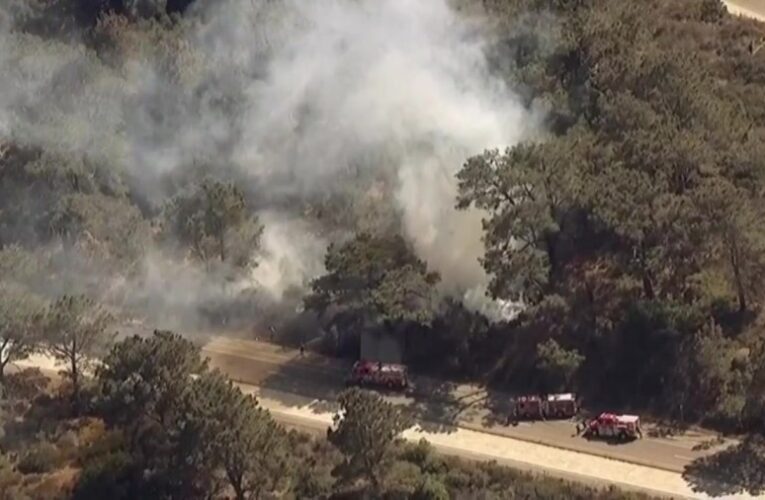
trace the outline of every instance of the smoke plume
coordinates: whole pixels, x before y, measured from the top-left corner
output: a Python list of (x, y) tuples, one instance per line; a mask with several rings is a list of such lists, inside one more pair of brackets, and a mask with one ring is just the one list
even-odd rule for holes
[[(44, 40), (16, 29), (29, 14), (13, 5), (0, 8), (0, 134), (21, 143), (81, 154), (108, 162), (128, 175), (135, 189), (154, 206), (174, 192), (167, 178), (181, 178), (199, 165), (214, 165), (219, 175), (237, 180), (258, 204), (265, 227), (260, 263), (249, 283), (279, 301), (289, 289), (301, 287), (321, 270), (327, 239), (307, 225), (293, 202), (341, 189), (354, 171), (386, 177), (406, 235), (422, 258), (442, 274), (444, 293), (464, 295), (466, 302), (491, 314), (483, 293), (487, 279), (478, 261), (482, 253), (480, 213), (455, 211), (455, 174), (467, 157), (488, 148), (510, 146), (533, 132), (534, 122), (503, 82), (490, 74), (485, 57), (486, 30), (482, 23), (457, 12), (444, 0), (252, 0), (196, 0), (170, 35), (158, 32), (148, 44), (130, 38), (130, 23), (102, 22), (95, 32), (106, 39), (119, 32), (121, 42), (100, 54), (73, 36), (60, 41)], [(152, 289), (179, 276), (148, 258), (141, 284)], [(185, 286), (173, 288), (183, 303), (194, 300), (189, 294), (208, 300), (202, 280), (189, 278)]]

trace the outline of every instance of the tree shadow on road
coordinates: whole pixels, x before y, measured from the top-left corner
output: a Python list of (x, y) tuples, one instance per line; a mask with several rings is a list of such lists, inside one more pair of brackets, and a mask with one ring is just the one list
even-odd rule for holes
[(306, 356), (305, 358), (297, 357), (270, 369), (268, 374), (264, 376), (259, 384), (262, 396), (275, 400), (289, 407), (308, 407), (316, 413), (330, 412), (335, 411), (337, 398), (345, 388), (344, 382), (346, 373), (345, 364), (340, 359), (335, 363), (330, 364), (321, 358)]
[(413, 413), (421, 429), (428, 432), (451, 433), (456, 431), (461, 409), (453, 395), (454, 385), (450, 383), (422, 377), (417, 379), (414, 388), (407, 394), (411, 398), (407, 406)]
[(734, 495), (745, 491), (753, 495), (759, 495), (765, 491), (765, 437), (759, 436), (749, 436), (742, 443), (730, 447), (715, 454), (698, 459), (688, 465), (683, 473), (684, 478), (696, 492), (702, 492), (712, 496)]
[[(340, 393), (346, 389), (345, 380), (350, 371), (351, 363), (343, 360), (325, 358), (309, 354), (304, 357), (297, 356), (293, 359), (269, 367), (258, 383), (261, 395), (290, 407), (307, 407), (317, 413), (335, 411), (337, 407), (336, 402)], [(404, 393), (379, 389), (373, 389), (390, 402), (403, 406), (412, 412), (423, 430), (430, 432), (447, 433), (456, 432), (460, 420), (471, 419), (479, 422), (486, 410), (485, 403), (486, 396), (483, 390), (466, 390), (452, 382), (425, 377), (415, 377), (411, 388)]]
[(512, 411), (511, 395), (506, 393), (495, 390), (488, 390), (485, 402), (486, 411), (483, 416), (481, 422), (484, 427), (504, 426), (508, 425), (508, 417)]

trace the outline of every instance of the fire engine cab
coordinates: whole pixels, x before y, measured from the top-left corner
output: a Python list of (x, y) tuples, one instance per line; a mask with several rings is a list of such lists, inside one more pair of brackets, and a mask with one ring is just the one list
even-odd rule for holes
[(381, 387), (392, 389), (398, 389), (402, 390), (408, 388), (408, 381), (407, 370), (404, 365), (363, 360), (359, 360), (353, 366), (350, 375), (346, 381), (346, 385), (368, 386)]
[(639, 417), (634, 415), (618, 415), (610, 413), (602, 413), (596, 418), (585, 423), (582, 433), (584, 437), (615, 438), (624, 441), (642, 438), (642, 432)]

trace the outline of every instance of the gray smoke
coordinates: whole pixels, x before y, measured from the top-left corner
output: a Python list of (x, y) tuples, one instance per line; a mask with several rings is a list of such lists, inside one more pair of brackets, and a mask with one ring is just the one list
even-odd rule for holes
[[(0, 133), (20, 142), (107, 159), (129, 174), (148, 200), (158, 200), (169, 194), (158, 180), (168, 175), (179, 175), (195, 165), (219, 165), (223, 176), (233, 172), (262, 201), (265, 230), (260, 265), (240, 288), (257, 287), (276, 299), (321, 272), (326, 239), (317, 235), (295, 211), (281, 207), (279, 199), (300, 199), (337, 189), (351, 170), (386, 172), (406, 233), (423, 259), (442, 274), (444, 292), (463, 295), (469, 304), (490, 314), (496, 310), (483, 295), (487, 279), (477, 260), (482, 254), (480, 212), (455, 212), (455, 175), (466, 158), (487, 148), (509, 146), (535, 132), (536, 124), (503, 83), (489, 73), (485, 57), (485, 25), (454, 11), (445, 0), (252, 0), (199, 0), (189, 10), (174, 42), (159, 32), (151, 43), (129, 43), (99, 57), (81, 43), (45, 41), (12, 30), (21, 15), (19, 9), (0, 8)], [(178, 276), (147, 258), (142, 285), (153, 290)], [(193, 302), (204, 282), (194, 274), (184, 286), (171, 288), (181, 302)], [(98, 33), (106, 37), (115, 30), (130, 33), (131, 26), (103, 24)]]

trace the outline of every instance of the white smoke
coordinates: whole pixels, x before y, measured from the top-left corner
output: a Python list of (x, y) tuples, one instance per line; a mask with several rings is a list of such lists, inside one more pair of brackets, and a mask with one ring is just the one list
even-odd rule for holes
[(257, 265), (253, 270), (249, 278), (258, 288), (267, 292), (273, 300), (280, 302), (291, 289), (303, 289), (308, 285), (307, 279), (321, 274), (324, 270), (323, 254), (328, 243), (318, 236), (313, 234), (312, 229), (306, 221), (296, 218), (288, 219), (282, 214), (267, 212), (260, 217), (265, 227), (261, 242), (260, 255)]
[[(454, 11), (445, 0), (198, 0), (185, 15), (180, 45), (139, 47), (114, 69), (78, 44), (35, 40), (3, 26), (0, 38), (0, 131), (21, 141), (107, 158), (135, 176), (148, 198), (165, 196), (156, 179), (196, 164), (222, 165), (249, 182), (250, 191), (268, 203), (327, 192), (344, 182), (349, 168), (389, 172), (396, 189), (395, 201), (403, 216), (404, 230), (419, 253), (442, 277), (445, 292), (465, 295), (466, 302), (489, 312), (484, 294), (487, 278), (477, 260), (482, 254), (480, 213), (455, 211), (455, 175), (467, 157), (488, 148), (510, 146), (534, 131), (534, 121), (509, 91), (486, 67), (484, 25)], [(313, 236), (290, 208), (271, 207), (264, 215), (263, 254), (252, 278), (276, 298), (293, 286), (301, 286), (320, 271), (326, 242)], [(183, 54), (182, 74), (167, 72), (167, 57)], [(0, 6), (0, 19), (13, 17)]]
[[(367, 168), (393, 168), (397, 173), (396, 201), (403, 214), (404, 229), (423, 258), (441, 273), (446, 291), (464, 293), (472, 305), (483, 307), (487, 278), (477, 259), (483, 254), (481, 213), (455, 211), (455, 175), (467, 157), (490, 147), (502, 147), (516, 143), (533, 129), (533, 122), (505, 85), (490, 74), (486, 64), (481, 26), (459, 16), (442, 0), (333, 1), (315, 2), (292, 0), (279, 4), (281, 24), (266, 26), (250, 35), (256, 49), (250, 58), (242, 53), (248, 30), (237, 22), (250, 23), (241, 2), (216, 4), (207, 26), (227, 27), (228, 44), (219, 39), (210, 57), (235, 64), (223, 54), (231, 54), (236, 61), (258, 61), (258, 40), (270, 40), (268, 63), (260, 69), (266, 77), (248, 84), (243, 136), (234, 153), (236, 163), (256, 177), (286, 177), (296, 190), (326, 189), (325, 179), (332, 179), (351, 164)], [(253, 9), (264, 18), (268, 3), (261, 2)]]

